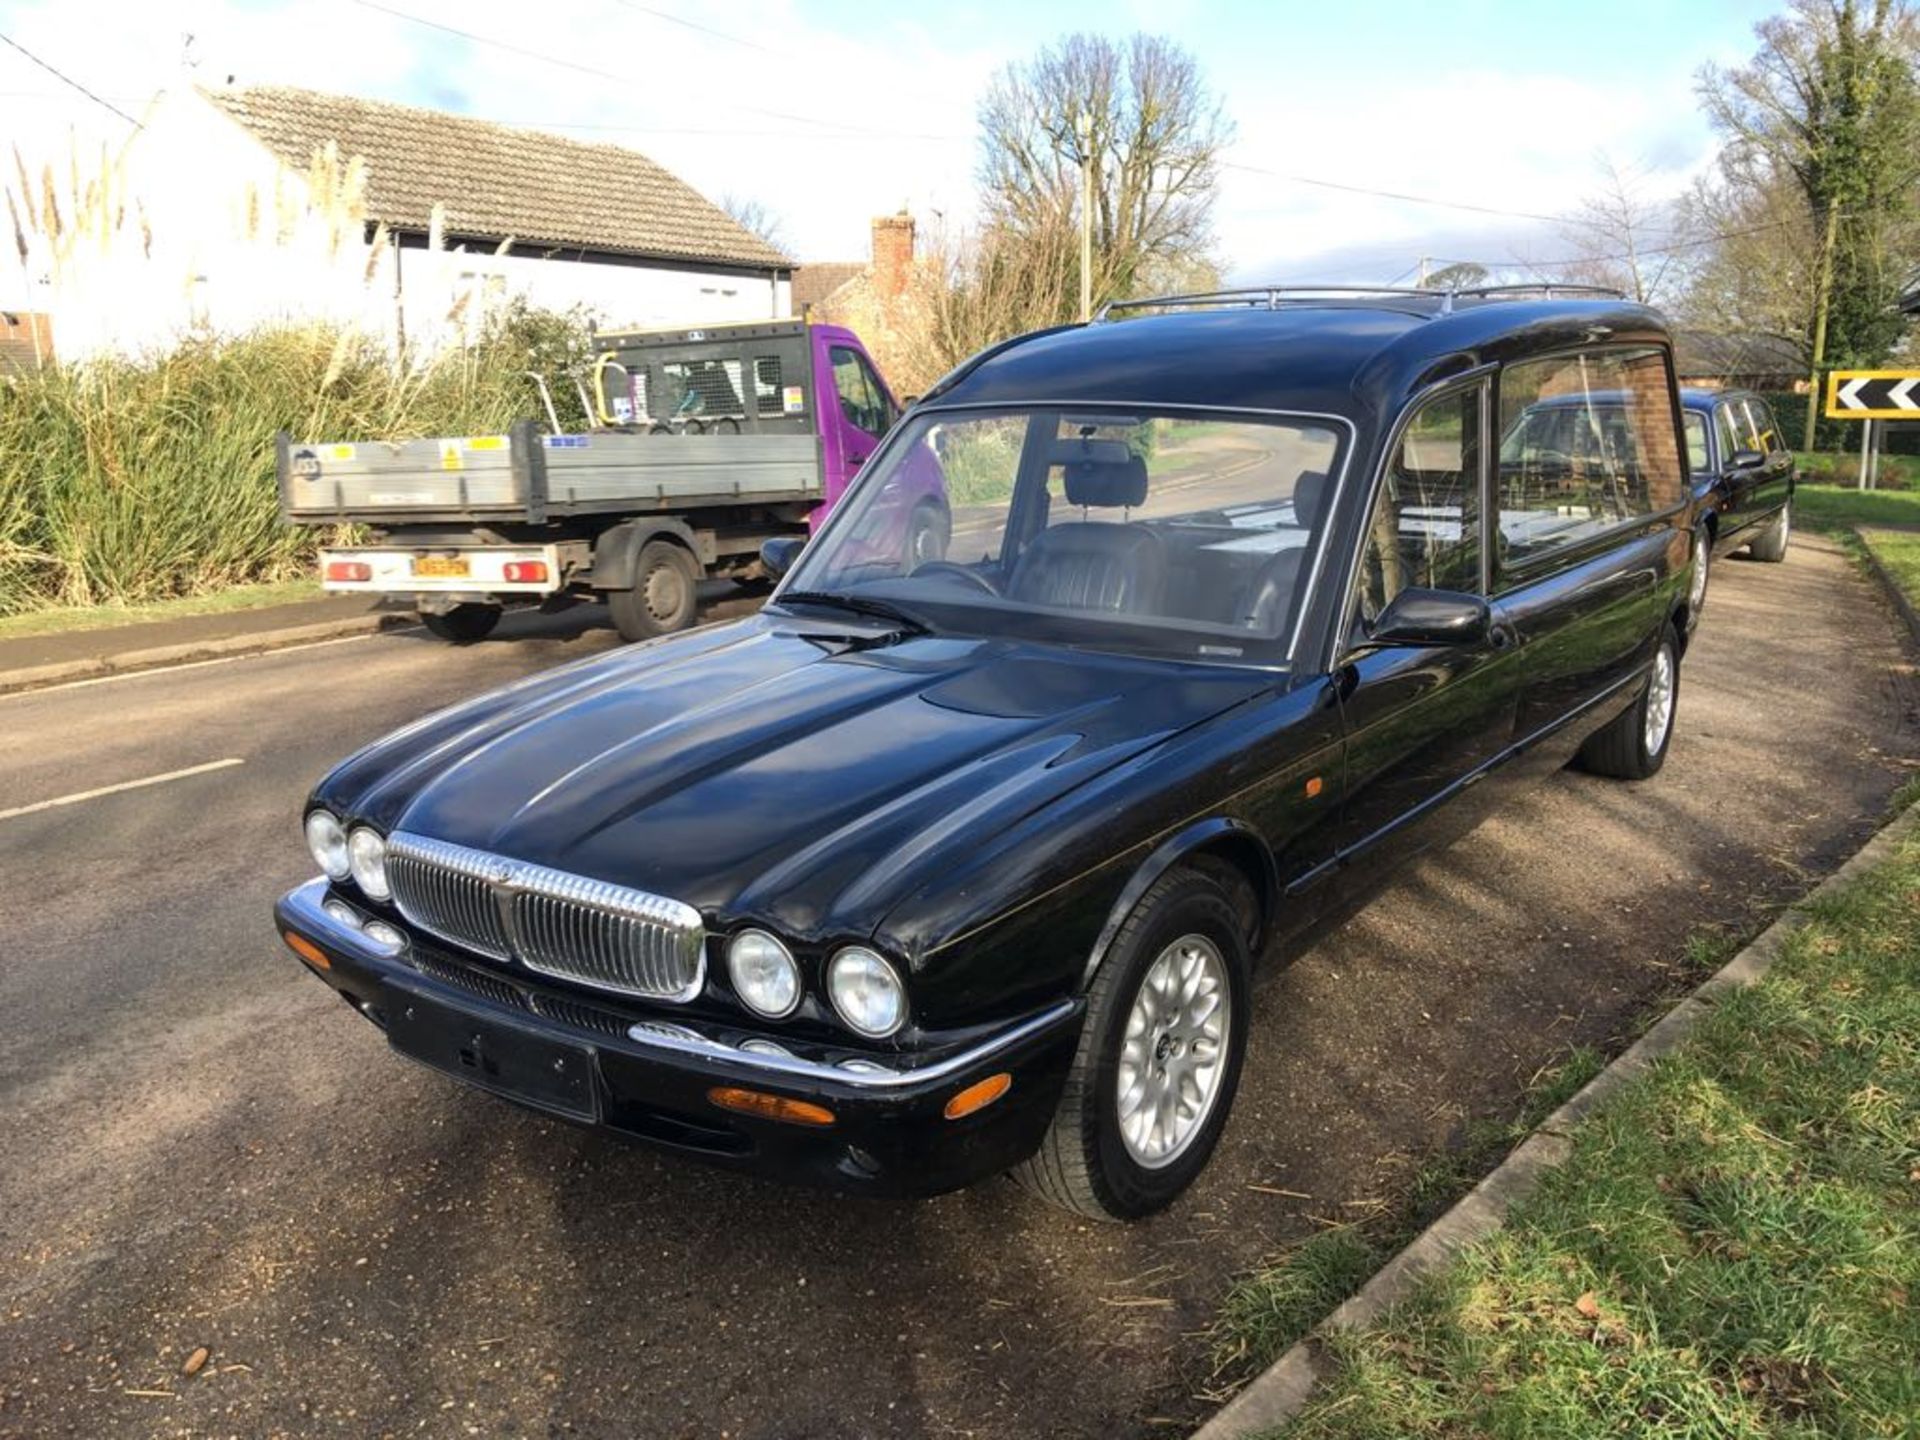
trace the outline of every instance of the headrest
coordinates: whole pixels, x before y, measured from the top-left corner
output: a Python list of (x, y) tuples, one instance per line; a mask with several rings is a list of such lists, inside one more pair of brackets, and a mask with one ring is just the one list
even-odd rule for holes
[(1325, 471), (1305, 471), (1297, 478), (1293, 498), (1293, 506), (1297, 523), (1304, 528), (1312, 528), (1318, 521), (1326, 503), (1329, 478)]
[(1130, 453), (1124, 461), (1076, 460), (1067, 464), (1064, 479), (1065, 496), (1069, 504), (1085, 507), (1137, 507), (1145, 501), (1148, 490), (1148, 471), (1144, 457)]

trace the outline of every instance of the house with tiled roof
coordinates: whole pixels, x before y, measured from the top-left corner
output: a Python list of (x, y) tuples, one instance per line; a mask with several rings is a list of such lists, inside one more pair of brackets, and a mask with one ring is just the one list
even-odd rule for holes
[(49, 232), (28, 235), (46, 291), (20, 298), (56, 315), (62, 350), (140, 349), (191, 331), (233, 331), (276, 321), (348, 322), (419, 346), (459, 338), (491, 311), (518, 298), (545, 309), (585, 311), (606, 325), (627, 327), (786, 316), (790, 312), (792, 261), (674, 174), (636, 150), (406, 106), (286, 87), (192, 88), (162, 96), (124, 149), (80, 189), (101, 198), (97, 213), (41, 216)]

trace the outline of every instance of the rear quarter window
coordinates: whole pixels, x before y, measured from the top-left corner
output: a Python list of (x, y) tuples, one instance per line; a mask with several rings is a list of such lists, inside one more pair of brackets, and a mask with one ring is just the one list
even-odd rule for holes
[(1531, 568), (1620, 526), (1679, 504), (1687, 484), (1675, 428), (1666, 355), (1657, 347), (1609, 347), (1511, 364), (1499, 376), (1499, 458), (1496, 537), (1502, 569)]

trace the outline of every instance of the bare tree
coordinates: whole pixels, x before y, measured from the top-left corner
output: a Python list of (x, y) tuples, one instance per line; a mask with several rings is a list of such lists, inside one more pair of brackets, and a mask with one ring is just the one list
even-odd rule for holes
[(1644, 173), (1623, 167), (1604, 152), (1595, 158), (1600, 185), (1560, 227), (1574, 253), (1572, 261), (1558, 268), (1562, 279), (1614, 288), (1640, 303), (1663, 304), (1682, 288), (1692, 247), (1685, 233), (1689, 212), (1669, 201), (1649, 198)]
[(784, 219), (759, 200), (736, 196), (730, 193), (722, 196), (719, 202), (720, 208), (743, 229), (784, 254), (790, 255), (792, 251), (786, 236)]
[[(1083, 163), (1090, 172), (1094, 299), (1127, 297), (1158, 276), (1209, 263), (1220, 156), (1233, 131), (1189, 52), (1166, 37), (1137, 34), (1125, 42), (1078, 33), (999, 73), (981, 103), (983, 209), (988, 227), (1057, 255), (1056, 237), (1077, 234)], [(1067, 251), (1069, 297), (1078, 281), (1076, 249)]]

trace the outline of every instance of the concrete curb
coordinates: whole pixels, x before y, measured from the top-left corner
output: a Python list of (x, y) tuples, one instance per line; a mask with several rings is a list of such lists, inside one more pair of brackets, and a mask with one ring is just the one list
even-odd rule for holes
[(75, 681), (274, 650), (326, 640), (404, 628), (418, 623), (413, 616), (396, 613), (375, 613), (281, 629), (129, 651), (0, 673), (0, 694), (44, 688)]
[(1721, 999), (1767, 974), (1790, 936), (1808, 922), (1803, 911), (1883, 862), (1897, 845), (1920, 829), (1920, 803), (1914, 804), (1878, 832), (1857, 853), (1800, 900), (1547, 1119), (1496, 1168), (1353, 1295), (1197, 1430), (1191, 1440), (1239, 1440), (1279, 1429), (1299, 1414), (1332, 1367), (1325, 1340), (1335, 1331), (1361, 1329), (1374, 1323), (1391, 1307), (1407, 1299), (1419, 1278), (1445, 1264), (1457, 1250), (1502, 1228), (1510, 1206), (1531, 1192), (1546, 1172), (1562, 1164), (1572, 1151), (1571, 1133), (1582, 1120), (1680, 1044)]

